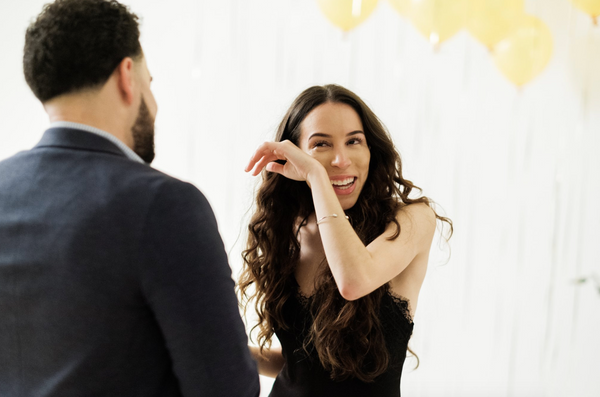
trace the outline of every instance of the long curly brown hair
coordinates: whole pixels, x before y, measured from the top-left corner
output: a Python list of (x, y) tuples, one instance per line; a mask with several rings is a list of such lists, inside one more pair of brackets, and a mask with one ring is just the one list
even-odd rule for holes
[[(283, 304), (298, 290), (294, 280), (294, 270), (300, 256), (298, 233), (304, 219), (314, 212), (311, 191), (305, 182), (294, 181), (275, 173), (263, 172), (263, 179), (256, 198), (256, 208), (248, 228), (247, 248), (242, 253), (244, 266), (238, 286), (245, 309), (253, 301), (259, 320), (252, 330), (258, 329), (258, 343), (262, 351), (269, 346), (275, 329), (289, 329), (282, 316)], [(392, 240), (400, 235), (400, 225), (396, 219), (397, 212), (404, 206), (415, 203), (432, 204), (427, 197), (409, 198), (413, 189), (421, 190), (410, 181), (403, 178), (401, 160), (388, 133), (378, 118), (357, 95), (339, 85), (327, 85), (309, 87), (297, 97), (287, 112), (277, 130), (276, 141), (288, 140), (299, 145), (301, 123), (314, 108), (327, 102), (350, 105), (360, 117), (371, 155), (368, 177), (356, 204), (346, 212), (356, 233), (365, 245), (381, 235), (388, 224), (394, 223), (396, 228)], [(385, 285), (358, 300), (346, 301), (340, 294), (325, 260), (315, 281), (315, 293), (311, 300), (310, 310), (313, 322), (304, 342), (305, 349), (314, 348), (323, 367), (330, 372), (332, 379), (342, 380), (352, 376), (368, 383), (386, 371), (390, 363), (379, 317), (380, 303), (389, 286)], [(448, 223), (452, 232), (452, 221), (436, 214), (437, 219)]]

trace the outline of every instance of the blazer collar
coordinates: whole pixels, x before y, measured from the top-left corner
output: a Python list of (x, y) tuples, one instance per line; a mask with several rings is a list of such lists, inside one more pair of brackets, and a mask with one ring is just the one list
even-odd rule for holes
[(88, 132), (71, 128), (56, 127), (47, 129), (35, 148), (46, 147), (55, 147), (70, 148), (91, 151), (105, 152), (120, 156), (126, 157), (126, 155), (114, 144), (108, 140), (98, 135)]

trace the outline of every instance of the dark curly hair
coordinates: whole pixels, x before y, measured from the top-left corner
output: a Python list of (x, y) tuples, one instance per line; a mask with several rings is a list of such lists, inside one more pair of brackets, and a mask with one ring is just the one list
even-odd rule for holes
[(114, 0), (57, 0), (50, 4), (46, 4), (37, 18), (28, 28), (26, 32), (23, 61), (25, 79), (36, 97), (43, 103), (59, 95), (102, 85), (106, 82), (119, 63), (126, 57), (139, 58), (142, 54), (139, 35), (138, 17), (129, 11), (127, 7)]
[[(256, 209), (250, 221), (247, 245), (243, 254), (244, 266), (238, 287), (245, 307), (253, 300), (258, 317), (258, 342), (261, 348), (269, 346), (275, 329), (286, 329), (291, 325), (285, 323), (282, 314), (283, 305), (297, 289), (293, 280), (294, 269), (300, 257), (300, 246), (297, 236), (302, 223), (314, 210), (310, 189), (305, 182), (293, 181), (275, 173), (263, 172), (263, 180), (256, 197)], [(404, 206), (415, 203), (433, 204), (427, 197), (410, 198), (411, 191), (420, 189), (402, 176), (402, 163), (389, 134), (378, 118), (358, 96), (341, 86), (327, 85), (308, 88), (295, 99), (279, 126), (275, 141), (289, 140), (299, 145), (301, 123), (314, 108), (327, 102), (350, 105), (360, 117), (371, 155), (368, 177), (356, 204), (346, 212), (354, 229), (365, 246), (382, 234), (391, 222), (397, 228), (391, 239), (397, 238), (401, 231), (395, 214)], [(352, 376), (366, 382), (372, 381), (388, 369), (391, 359), (387, 350), (379, 317), (382, 298), (390, 286), (386, 285), (359, 299), (347, 302), (340, 294), (325, 260), (315, 283), (315, 293), (310, 307), (313, 323), (304, 342), (305, 350), (314, 349), (321, 363), (330, 373), (333, 379), (340, 380)], [(452, 221), (436, 214), (436, 219), (449, 224), (452, 234)]]

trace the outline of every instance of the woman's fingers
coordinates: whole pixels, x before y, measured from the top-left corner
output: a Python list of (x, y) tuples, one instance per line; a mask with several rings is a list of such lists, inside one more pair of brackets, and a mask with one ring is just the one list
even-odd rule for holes
[[(264, 169), (270, 172), (275, 172), (283, 175), (290, 179), (299, 180), (304, 180), (305, 170), (298, 168), (299, 164), (303, 164), (304, 157), (309, 157), (291, 142), (286, 140), (281, 142), (265, 142), (259, 146), (253, 155), (245, 169), (246, 173), (252, 171), (252, 175), (256, 176)], [(285, 165), (274, 162), (277, 160), (283, 160), (287, 163)]]
[(252, 174), (254, 176), (258, 175), (262, 170), (263, 168), (273, 161), (276, 160), (275, 156), (271, 154), (271, 155), (267, 156), (263, 156), (255, 165)]
[(271, 162), (267, 164), (266, 169), (267, 171), (276, 173), (281, 174), (285, 173), (284, 172), (284, 166), (285, 165), (274, 162)]
[(259, 146), (253, 155), (245, 169), (246, 173), (254, 169), (253, 175), (255, 176), (259, 174), (266, 165), (276, 160), (287, 160), (285, 153), (285, 146), (284, 142), (265, 142)]
[[(272, 142), (266, 142), (261, 144), (254, 153), (245, 169), (246, 173), (250, 171), (254, 168), (261, 162), (265, 162), (254, 175), (257, 175), (265, 164), (272, 160), (267, 159), (274, 156), (273, 151), (275, 150), (271, 146)], [(266, 162), (262, 161), (266, 159)]]
[(263, 148), (264, 144), (261, 144), (256, 150), (253, 154), (246, 167), (245, 168), (245, 172), (248, 172), (252, 170), (257, 162), (263, 157), (263, 153), (264, 149)]

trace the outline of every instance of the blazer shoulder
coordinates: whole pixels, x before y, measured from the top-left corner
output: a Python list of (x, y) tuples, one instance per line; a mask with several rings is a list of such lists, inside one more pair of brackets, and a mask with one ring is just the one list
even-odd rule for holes
[(148, 167), (147, 172), (135, 178), (137, 182), (143, 184), (142, 189), (149, 190), (155, 204), (159, 206), (168, 205), (176, 206), (185, 208), (191, 205), (198, 206), (210, 206), (206, 197), (195, 185), (189, 182), (181, 180), (154, 169)]

